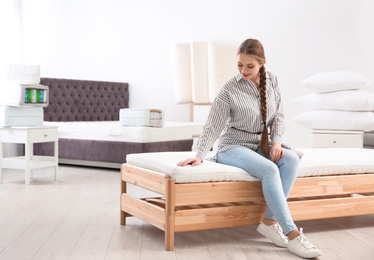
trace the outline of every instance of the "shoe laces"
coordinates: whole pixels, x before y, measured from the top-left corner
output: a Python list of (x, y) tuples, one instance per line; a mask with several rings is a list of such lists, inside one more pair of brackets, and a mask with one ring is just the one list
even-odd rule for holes
[(287, 240), (287, 238), (284, 234), (283, 230), (279, 223), (277, 223), (273, 225), (273, 227), (277, 233), (281, 238), (283, 240)]
[(300, 232), (299, 241), (301, 245), (302, 245), (307, 249), (315, 249), (316, 247), (311, 243), (309, 241), (305, 236), (303, 232), (303, 228), (300, 228)]

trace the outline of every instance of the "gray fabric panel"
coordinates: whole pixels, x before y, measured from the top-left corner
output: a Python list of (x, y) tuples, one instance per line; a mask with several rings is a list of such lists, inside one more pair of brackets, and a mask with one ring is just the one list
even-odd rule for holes
[(129, 108), (129, 94), (128, 83), (80, 80), (48, 78), (41, 78), (41, 84), (49, 87), (49, 105), (44, 108), (44, 121), (112, 121), (119, 120), (119, 110), (122, 108)]
[(374, 131), (370, 131), (372, 132), (365, 132), (364, 135), (364, 141), (363, 139), (364, 145), (369, 146), (374, 146)]
[[(105, 141), (89, 140), (67, 139), (59, 138), (59, 158), (81, 160), (120, 163), (126, 162), (126, 155), (132, 153), (158, 152), (179, 151), (191, 151), (193, 139), (185, 140), (163, 142), (141, 143)], [(53, 143), (36, 143), (34, 146), (34, 155), (45, 155), (49, 156), (53, 155)]]

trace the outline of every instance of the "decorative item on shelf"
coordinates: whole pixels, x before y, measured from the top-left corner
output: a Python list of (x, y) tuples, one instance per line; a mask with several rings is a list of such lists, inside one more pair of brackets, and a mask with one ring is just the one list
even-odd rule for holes
[(43, 85), (35, 84), (6, 83), (0, 83), (1, 85), (0, 87), (1, 91), (0, 104), (4, 106), (25, 106), (44, 107), (48, 106), (48, 87)]
[(146, 109), (138, 108), (140, 109), (132, 108), (122, 108), (124, 109), (120, 109), (119, 117), (120, 124), (124, 126), (141, 126), (158, 127), (162, 127), (164, 124), (164, 114), (163, 110), (157, 109)]
[(48, 92), (48, 88), (47, 86), (39, 85), (27, 85), (21, 84), (22, 86), (22, 93), (25, 93), (25, 97), (24, 102), (25, 105), (42, 105), (46, 106), (48, 105), (48, 101), (47, 96), (48, 98), (47, 90)]
[(48, 86), (40, 85), (40, 65), (15, 64), (11, 64), (4, 67), (0, 77), (0, 126), (36, 126), (43, 125), (43, 111), (42, 107), (48, 106)]

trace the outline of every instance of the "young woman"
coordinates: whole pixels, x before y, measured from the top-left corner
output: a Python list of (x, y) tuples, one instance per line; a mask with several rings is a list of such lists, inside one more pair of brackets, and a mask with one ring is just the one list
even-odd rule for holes
[[(208, 118), (198, 142), (198, 150), (195, 158), (190, 158), (178, 163), (179, 167), (189, 165), (196, 166), (202, 163), (216, 139), (222, 134), (218, 144), (217, 162), (241, 168), (261, 180), (264, 196), (268, 206), (265, 216), (256, 230), (278, 246), (288, 248), (288, 250), (304, 258), (312, 258), (321, 255), (321, 251), (311, 244), (304, 235), (302, 229), (298, 230), (293, 220), (288, 207), (287, 198), (293, 186), (297, 174), (299, 159), (295, 153), (289, 150), (285, 150), (281, 147), (282, 137), (285, 128), (281, 96), (276, 77), (266, 71), (264, 66), (266, 62), (264, 50), (262, 45), (257, 39), (247, 39), (240, 46), (237, 53), (237, 59), (238, 73), (222, 87), (212, 105)], [(270, 145), (269, 140), (268, 127), (270, 127)]]

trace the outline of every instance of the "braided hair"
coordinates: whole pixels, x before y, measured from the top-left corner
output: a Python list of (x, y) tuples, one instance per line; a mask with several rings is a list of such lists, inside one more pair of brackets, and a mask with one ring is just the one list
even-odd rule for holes
[(266, 63), (265, 54), (264, 49), (262, 45), (258, 40), (254, 39), (247, 39), (240, 45), (237, 54), (242, 53), (252, 55), (262, 65), (259, 71), (259, 77), (260, 81), (259, 86), (260, 97), (261, 109), (261, 113), (263, 124), (263, 130), (260, 145), (260, 150), (264, 155), (268, 156), (270, 151), (269, 150), (269, 146), (267, 120), (267, 110), (266, 87), (266, 72), (264, 64)]

